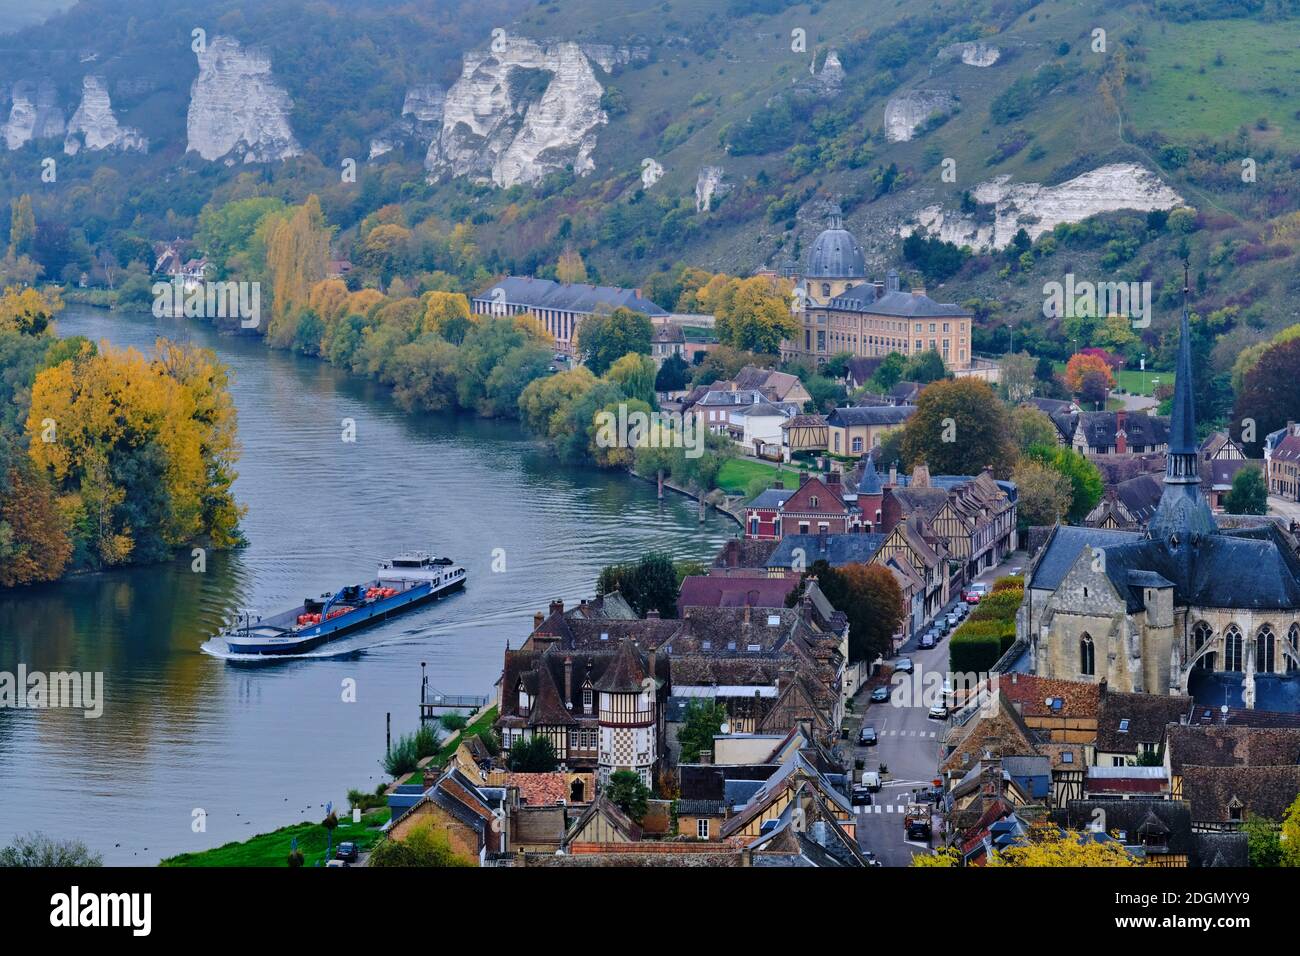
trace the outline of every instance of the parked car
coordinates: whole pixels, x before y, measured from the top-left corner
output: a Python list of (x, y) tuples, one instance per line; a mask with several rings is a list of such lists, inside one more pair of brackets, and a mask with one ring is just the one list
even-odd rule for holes
[(852, 805), (856, 806), (863, 805), (872, 805), (873, 799), (871, 795), (872, 791), (864, 784), (857, 784), (852, 787), (851, 799)]
[(343, 860), (350, 863), (357, 861), (359, 854), (358, 849), (355, 843), (350, 841), (340, 842), (336, 850), (335, 855), (336, 859)]
[(1009, 573), (1013, 576), (1019, 576), (1023, 574), (1023, 568), (1019, 566), (1011, 568)]
[(865, 771), (862, 775), (862, 781), (861, 786), (865, 787), (869, 792), (877, 792), (881, 790), (882, 784), (880, 773), (876, 771)]
[(873, 702), (884, 702), (888, 700), (890, 692), (888, 688), (882, 685), (877, 687), (871, 692), (870, 699)]
[(894, 665), (894, 670), (898, 672), (907, 673), (912, 673), (914, 669), (913, 661), (907, 657), (902, 657)]
[(870, 746), (878, 744), (878, 734), (873, 726), (868, 725), (861, 728), (859, 735), (859, 746)]
[(347, 861), (336, 858), (328, 861), (325, 867), (347, 867), (350, 865)]
[(931, 649), (935, 647), (937, 642), (935, 636), (931, 631), (922, 636), (919, 642), (919, 649)]
[(959, 625), (962, 619), (963, 615), (960, 614), (954, 611), (947, 616), (946, 620), (949, 629), (953, 629)]
[(946, 720), (948, 715), (948, 706), (944, 703), (940, 702), (933, 705), (929, 708), (928, 717), (936, 719)]

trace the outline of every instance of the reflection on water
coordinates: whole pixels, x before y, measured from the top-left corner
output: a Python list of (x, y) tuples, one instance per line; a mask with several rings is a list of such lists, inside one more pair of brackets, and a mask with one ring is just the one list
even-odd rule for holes
[[(158, 335), (210, 344), (231, 368), (243, 454), (234, 493), (249, 510), (243, 526), (251, 544), (238, 552), (208, 555), (206, 573), (192, 573), (188, 554), (164, 565), (77, 577), (58, 584), (0, 595), (0, 669), (103, 671), (104, 716), (88, 721), (77, 711), (0, 711), (0, 844), (26, 829), (79, 837), (104, 853), (108, 863), (152, 863), (162, 856), (239, 839), (306, 817), (322, 816), (325, 802), (342, 800), (349, 787), (372, 788), (380, 781), (386, 714), (392, 712), (393, 735), (415, 728), (421, 661), (440, 691), (491, 695), (505, 644), (523, 641), (534, 613), (556, 597), (570, 602), (589, 595), (601, 565), (659, 547), (682, 557), (707, 558), (736, 528), (713, 515), (701, 526), (690, 502), (675, 495), (659, 504), (652, 485), (619, 475), (563, 467), (515, 425), (459, 416), (407, 416), (376, 386), (311, 360), (268, 351), (256, 341), (220, 336), (194, 324), (73, 307), (60, 320), (60, 331), (148, 349)], [(372, 575), (377, 561), (409, 546), (449, 554), (468, 569), (466, 591), (318, 649), (319, 657), (246, 666), (220, 661), (199, 650), (235, 608), (247, 606), (269, 613)], [(344, 418), (356, 420), (356, 444), (341, 441)], [(343, 703), (343, 680), (356, 680), (357, 702)], [(196, 809), (206, 810), (207, 832), (191, 831)], [(505, 573), (492, 573), (492, 553), (505, 551)]]

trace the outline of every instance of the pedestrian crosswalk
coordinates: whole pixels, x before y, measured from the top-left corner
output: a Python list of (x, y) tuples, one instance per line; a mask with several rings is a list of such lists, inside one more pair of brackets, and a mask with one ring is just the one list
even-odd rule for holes
[(882, 804), (878, 803), (868, 806), (859, 805), (854, 807), (854, 813), (858, 815), (881, 814), (881, 813), (892, 814), (903, 814), (906, 810), (906, 803), (896, 804)]
[(889, 730), (879, 732), (879, 737), (891, 737), (895, 736), (902, 737), (935, 738), (938, 733), (934, 731), (896, 730)]

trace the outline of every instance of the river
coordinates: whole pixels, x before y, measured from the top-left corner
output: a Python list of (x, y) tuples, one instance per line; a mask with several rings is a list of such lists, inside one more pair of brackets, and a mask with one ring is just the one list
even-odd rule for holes
[[(431, 685), (444, 692), (493, 695), (506, 643), (520, 645), (536, 612), (558, 597), (569, 603), (591, 595), (600, 567), (654, 549), (705, 560), (736, 530), (728, 518), (712, 513), (699, 525), (693, 502), (672, 493), (660, 504), (653, 486), (622, 474), (564, 467), (517, 425), (460, 415), (406, 415), (382, 388), (317, 361), (271, 350), (251, 339), (222, 336), (197, 323), (72, 306), (59, 318), (59, 332), (149, 350), (158, 335), (211, 346), (231, 370), (242, 452), (234, 494), (248, 509), (243, 525), (249, 547), (207, 556), (206, 571), (195, 572), (188, 553), (171, 563), (75, 577), (37, 588), (0, 593), (0, 670), (104, 672), (103, 716), (92, 719), (68, 710), (0, 710), (0, 845), (31, 829), (84, 841), (110, 864), (149, 864), (178, 852), (211, 847), (322, 814), (326, 801), (344, 805), (348, 788), (372, 789), (381, 781), (386, 715), (391, 712), (393, 736), (417, 728), (421, 662), (427, 662)], [(370, 577), (378, 560), (411, 546), (453, 556), (469, 571), (466, 591), (321, 649), (315, 657), (252, 665), (227, 662), (200, 650), (222, 621), (240, 606), (275, 612), (320, 592)], [(342, 441), (345, 418), (355, 421), (356, 442)], [(493, 571), (494, 549), (504, 549), (504, 571)], [(344, 702), (347, 682), (355, 681), (355, 702)]]

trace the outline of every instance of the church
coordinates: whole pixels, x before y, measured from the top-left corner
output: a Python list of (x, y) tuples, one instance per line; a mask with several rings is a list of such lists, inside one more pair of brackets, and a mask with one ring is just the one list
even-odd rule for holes
[(1017, 643), (1028, 650), (1028, 670), (1043, 677), (1106, 683), (1110, 690), (1192, 696), (1199, 704), (1300, 712), (1300, 562), (1294, 540), (1274, 521), (1261, 517), (1258, 526), (1220, 529), (1202, 492), (1198, 459), (1188, 312), (1184, 303), (1165, 473), (1160, 500), (1144, 532), (1057, 525), (1029, 569), (1024, 601), (1017, 617)]

